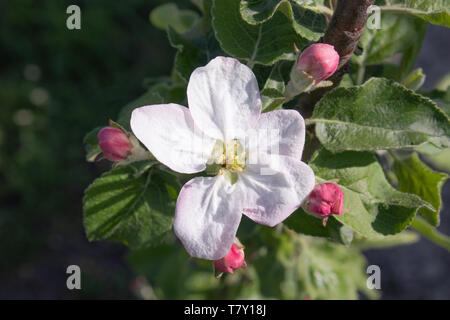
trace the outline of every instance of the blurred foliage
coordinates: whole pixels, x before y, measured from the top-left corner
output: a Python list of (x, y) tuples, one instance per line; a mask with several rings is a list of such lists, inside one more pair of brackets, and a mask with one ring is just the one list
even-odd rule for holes
[(376, 298), (379, 294), (365, 287), (366, 276), (365, 272), (366, 260), (357, 250), (316, 238), (300, 235), (288, 229), (276, 229), (257, 225), (245, 217), (237, 234), (246, 246), (248, 267), (237, 271), (232, 275), (225, 275), (219, 280), (214, 279), (214, 270), (212, 264), (208, 261), (190, 258), (182, 246), (169, 243), (129, 253), (128, 260), (137, 272), (149, 280), (140, 285), (148, 289), (140, 292), (151, 292), (151, 295), (142, 294), (141, 298), (152, 299), (299, 299), (358, 299), (358, 291), (370, 298)]
[[(0, 283), (16, 272), (15, 278), (24, 269), (28, 269), (33, 259), (52, 260), (48, 256), (56, 255), (62, 246), (71, 248), (76, 256), (82, 255), (80, 247), (86, 244), (81, 227), (80, 202), (83, 188), (100, 172), (104, 164), (93, 165), (85, 163), (82, 142), (85, 132), (94, 127), (107, 124), (107, 119), (116, 117), (121, 107), (145, 90), (145, 78), (169, 74), (175, 50), (168, 44), (165, 32), (154, 28), (149, 22), (149, 14), (153, 8), (165, 2), (161, 0), (102, 1), (98, 0), (81, 1), (21, 0), (17, 1), (0, 1), (0, 237), (0, 247), (3, 257), (0, 261)], [(66, 9), (71, 3), (81, 7), (81, 30), (67, 30), (66, 25)], [(123, 288), (111, 282), (108, 286), (91, 285), (80, 293), (92, 297), (114, 296), (114, 292), (106, 293), (111, 287)], [(85, 268), (86, 282), (91, 283), (97, 277), (89, 276), (91, 268), (94, 274), (100, 272), (95, 265)], [(59, 290), (65, 290), (62, 282)], [(65, 270), (60, 270), (63, 277)]]

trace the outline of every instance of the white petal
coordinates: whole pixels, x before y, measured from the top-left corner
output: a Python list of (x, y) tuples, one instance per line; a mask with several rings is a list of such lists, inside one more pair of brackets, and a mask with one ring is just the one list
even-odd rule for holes
[(249, 159), (250, 163), (256, 164), (258, 161), (251, 161), (257, 155), (263, 157), (267, 154), (273, 154), (293, 157), (300, 160), (301, 158), (305, 141), (305, 124), (301, 115), (296, 110), (277, 110), (271, 112), (263, 113), (259, 119), (255, 127), (247, 132), (247, 137), (249, 152), (249, 156), (254, 157)]
[(248, 165), (236, 184), (244, 190), (245, 197), (243, 213), (251, 219), (258, 223), (270, 226), (275, 226), (285, 219), (299, 207), (313, 189), (315, 184), (315, 177), (311, 168), (306, 164), (292, 157), (278, 156), (272, 155), (272, 160), (269, 166), (255, 165)]
[(173, 170), (182, 173), (196, 173), (204, 170), (207, 162), (211, 154), (215, 141), (202, 133), (195, 125), (188, 108), (175, 104), (162, 104), (141, 107), (133, 110), (130, 123), (133, 133), (149, 150), (158, 160)]
[(200, 129), (210, 136), (223, 141), (228, 141), (235, 138), (241, 137), (245, 131), (256, 123), (261, 113), (261, 103), (257, 80), (251, 69), (244, 65), (234, 58), (216, 57), (205, 66), (195, 69), (190, 78), (188, 85), (187, 92), (188, 102), (193, 118)]
[(188, 252), (191, 256), (211, 260), (216, 260), (225, 256), (230, 250), (242, 216), (242, 208), (241, 193), (237, 192), (236, 184), (233, 185), (221, 175), (216, 177), (198, 177), (191, 180), (184, 185), (177, 200), (174, 224), (174, 230), (177, 236), (181, 241)]

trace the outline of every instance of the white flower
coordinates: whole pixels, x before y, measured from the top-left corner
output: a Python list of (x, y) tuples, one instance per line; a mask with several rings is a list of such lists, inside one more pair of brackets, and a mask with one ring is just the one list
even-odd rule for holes
[[(310, 167), (301, 161), (305, 137), (305, 127), (303, 119), (298, 112), (291, 110), (279, 110), (261, 114), (261, 102), (257, 81), (251, 69), (232, 58), (216, 57), (204, 67), (197, 68), (191, 75), (187, 90), (189, 109), (176, 104), (150, 105), (138, 108), (132, 112), (131, 127), (135, 135), (152, 153), (158, 160), (173, 170), (182, 173), (193, 173), (205, 171), (215, 176), (194, 178), (184, 185), (177, 200), (174, 225), (174, 231), (191, 256), (212, 260), (220, 259), (228, 253), (232, 245), (243, 213), (255, 222), (270, 226), (280, 223), (299, 207), (313, 189), (315, 181), (314, 174)], [(270, 135), (270, 142), (267, 133), (274, 133)]]

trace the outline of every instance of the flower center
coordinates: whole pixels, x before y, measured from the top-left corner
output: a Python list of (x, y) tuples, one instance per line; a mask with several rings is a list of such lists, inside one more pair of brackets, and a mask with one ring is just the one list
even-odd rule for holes
[(208, 175), (224, 175), (233, 184), (238, 180), (238, 173), (244, 170), (247, 158), (247, 154), (243, 145), (236, 138), (226, 143), (220, 140), (217, 140), (207, 164), (206, 170)]

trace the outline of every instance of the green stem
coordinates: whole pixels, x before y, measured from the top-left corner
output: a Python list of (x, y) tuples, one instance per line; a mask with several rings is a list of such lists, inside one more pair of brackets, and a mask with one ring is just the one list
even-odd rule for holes
[(333, 10), (334, 10), (332, 0), (328, 0), (329, 6), (330, 9)]
[(401, 161), (401, 160), (396, 153), (392, 150), (387, 150), (389, 154), (390, 155), (391, 155), (393, 159), (397, 161)]
[(357, 77), (357, 85), (361, 85), (363, 83), (365, 74), (365, 66), (364, 64), (360, 64), (358, 68)]
[[(360, 58), (360, 62), (358, 64), (357, 81), (357, 85), (361, 85), (363, 83), (365, 74), (366, 67), (366, 63), (365, 62), (367, 58), (368, 53), (368, 47), (367, 50), (364, 50)], [(371, 42), (370, 43), (371, 45)]]
[(450, 251), (450, 237), (443, 234), (438, 231), (430, 225), (423, 219), (417, 216), (412, 222), (411, 227), (422, 235), (429, 240), (437, 245), (442, 247), (449, 251)]
[(261, 40), (262, 34), (262, 25), (260, 25), (258, 31), (258, 36), (255, 45), (252, 55), (250, 59), (247, 63), (247, 66), (252, 69), (253, 69), (254, 65), (255, 65), (255, 61), (254, 61), (257, 55), (259, 49), (259, 45)]

